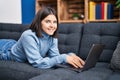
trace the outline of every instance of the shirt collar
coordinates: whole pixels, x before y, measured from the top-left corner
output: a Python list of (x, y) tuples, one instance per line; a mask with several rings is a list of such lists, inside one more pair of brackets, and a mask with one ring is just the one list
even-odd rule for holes
[(42, 35), (44, 39), (47, 39), (51, 36), (49, 35), (44, 32), (42, 32)]

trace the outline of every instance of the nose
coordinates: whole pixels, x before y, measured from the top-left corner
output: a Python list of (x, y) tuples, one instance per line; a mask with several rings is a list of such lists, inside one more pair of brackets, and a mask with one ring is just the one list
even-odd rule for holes
[(52, 24), (51, 22), (50, 27), (54, 27), (55, 26), (53, 22)]

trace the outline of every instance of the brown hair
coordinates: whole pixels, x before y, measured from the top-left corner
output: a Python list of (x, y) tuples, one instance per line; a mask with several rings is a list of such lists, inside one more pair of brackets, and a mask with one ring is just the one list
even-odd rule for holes
[(56, 11), (52, 8), (50, 7), (44, 7), (38, 11), (31, 25), (30, 24), (30, 29), (34, 32), (36, 32), (36, 34), (39, 38), (40, 37), (43, 35), (41, 34), (42, 30), (41, 21), (46, 17), (51, 14), (55, 16), (57, 20), (57, 29), (52, 36), (53, 37), (57, 37), (58, 23), (58, 19)]

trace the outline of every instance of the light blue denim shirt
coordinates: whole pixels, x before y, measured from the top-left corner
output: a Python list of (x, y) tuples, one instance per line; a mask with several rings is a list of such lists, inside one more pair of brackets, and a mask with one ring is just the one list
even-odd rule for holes
[(27, 61), (35, 67), (40, 68), (49, 68), (54, 66), (55, 64), (60, 63), (66, 63), (66, 54), (60, 54), (58, 48), (58, 39), (56, 38), (54, 38), (50, 36), (45, 33), (41, 34), (43, 35), (43, 37), (39, 37), (39, 39), (36, 35), (34, 31), (33, 33), (31, 30), (27, 30), (24, 32), (23, 33), (17, 43), (11, 48), (12, 56), (16, 61), (21, 62), (25, 62)]

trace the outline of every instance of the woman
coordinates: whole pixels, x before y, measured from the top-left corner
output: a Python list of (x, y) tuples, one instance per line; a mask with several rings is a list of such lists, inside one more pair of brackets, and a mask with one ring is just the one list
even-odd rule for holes
[[(23, 32), (20, 38), (17, 42), (13, 40), (2, 40), (2, 43), (10, 42), (9, 43), (4, 51), (0, 53), (1, 54), (0, 57), (1, 60), (12, 60), (20, 62), (24, 62), (28, 61), (33, 66), (39, 68), (50, 68), (59, 63), (67, 63), (75, 67), (76, 68), (82, 68), (84, 64), (84, 61), (74, 54), (73, 53), (65, 54), (60, 54), (58, 48), (58, 41), (56, 37), (58, 28), (58, 20), (57, 15), (54, 9), (53, 9), (49, 7), (44, 7), (46, 8), (43, 8), (36, 14), (35, 18), (32, 23), (29, 29)], [(3, 45), (5, 46), (4, 43)]]

